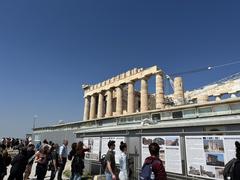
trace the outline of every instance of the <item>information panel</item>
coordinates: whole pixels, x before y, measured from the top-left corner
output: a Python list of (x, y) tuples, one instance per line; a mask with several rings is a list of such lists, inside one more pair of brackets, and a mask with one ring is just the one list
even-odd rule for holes
[(188, 175), (202, 177), (212, 179), (223, 179), (223, 175), (224, 165), (235, 156), (235, 141), (240, 141), (240, 136), (186, 136), (185, 139), (186, 146), (187, 168)]
[(100, 149), (100, 137), (86, 137), (88, 138), (83, 138), (83, 140), (84, 146), (88, 147), (90, 150), (89, 152), (85, 152), (85, 159), (92, 160), (94, 160), (99, 161)]
[(119, 157), (121, 153), (120, 149), (119, 148), (121, 141), (125, 142), (125, 140), (126, 142), (125, 137), (102, 137), (101, 155), (101, 156), (106, 154), (109, 148), (108, 149), (108, 144), (109, 140), (114, 140), (115, 142), (115, 161), (118, 165), (119, 163)]
[(162, 161), (164, 165), (167, 172), (171, 172), (175, 173), (182, 174), (181, 152), (180, 143), (180, 137), (178, 136), (142, 136), (141, 140), (142, 150), (142, 164), (143, 164), (146, 157), (150, 156), (149, 150), (148, 148), (150, 143), (155, 142), (160, 145), (160, 158)]

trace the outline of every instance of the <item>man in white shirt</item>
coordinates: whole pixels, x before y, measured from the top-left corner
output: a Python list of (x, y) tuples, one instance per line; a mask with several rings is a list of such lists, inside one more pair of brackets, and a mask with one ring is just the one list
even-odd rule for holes
[(57, 179), (60, 180), (62, 180), (62, 174), (65, 167), (66, 162), (67, 160), (68, 152), (67, 148), (68, 142), (69, 141), (65, 139), (63, 142), (62, 146), (60, 146), (59, 153), (59, 159), (60, 157), (59, 162), (59, 168), (58, 175)]

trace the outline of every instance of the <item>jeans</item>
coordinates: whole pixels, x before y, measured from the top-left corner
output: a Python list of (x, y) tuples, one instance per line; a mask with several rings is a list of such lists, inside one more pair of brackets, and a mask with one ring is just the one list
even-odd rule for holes
[(73, 180), (81, 180), (81, 176), (80, 173), (74, 173), (73, 176)]
[(105, 172), (106, 180), (112, 180), (112, 176), (111, 173), (109, 173)]
[(126, 170), (121, 170), (119, 174), (119, 180), (128, 180), (128, 175)]
[(62, 174), (65, 167), (65, 166), (67, 159), (65, 158), (63, 158), (61, 163), (60, 164), (59, 170), (58, 173), (58, 177), (57, 178), (58, 180), (62, 180)]

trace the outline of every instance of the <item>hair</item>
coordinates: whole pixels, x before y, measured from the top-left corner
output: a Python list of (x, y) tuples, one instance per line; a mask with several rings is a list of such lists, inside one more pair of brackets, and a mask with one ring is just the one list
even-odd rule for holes
[(115, 145), (115, 141), (111, 140), (109, 140), (108, 144), (108, 148), (109, 148), (114, 145)]
[(159, 154), (159, 152), (160, 148), (158, 144), (154, 142), (155, 143), (151, 143), (149, 146), (149, 151), (152, 156), (158, 156)]
[(33, 147), (34, 149), (35, 145), (33, 144), (28, 144), (28, 147)]
[(235, 143), (236, 149), (236, 158), (240, 160), (240, 144), (237, 140)]
[(127, 149), (127, 144), (122, 141), (121, 142), (119, 147), (122, 152), (123, 152), (126, 147)]
[(83, 142), (81, 141), (80, 140), (77, 144), (76, 148), (76, 152), (77, 154), (81, 154), (83, 151)]
[(77, 147), (77, 143), (75, 141), (74, 144), (73, 142), (71, 146), (72, 150), (74, 150), (75, 151)]
[(47, 139), (44, 139), (43, 142), (44, 144), (48, 144), (48, 143)]

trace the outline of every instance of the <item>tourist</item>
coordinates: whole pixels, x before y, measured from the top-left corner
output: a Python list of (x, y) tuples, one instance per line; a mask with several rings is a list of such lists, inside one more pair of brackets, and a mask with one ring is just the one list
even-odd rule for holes
[(223, 174), (224, 178), (224, 180), (239, 180), (240, 178), (240, 144), (237, 140), (235, 143), (236, 151), (236, 158), (234, 158), (227, 163), (225, 165)]
[[(73, 144), (72, 142), (71, 149), (71, 150), (68, 156), (68, 160), (70, 160), (70, 162), (76, 153), (77, 144), (75, 141)], [(71, 163), (71, 173), (70, 180), (74, 179), (73, 178), (73, 170), (72, 165), (73, 167), (73, 160)]]
[(64, 170), (68, 155), (67, 147), (68, 143), (68, 140), (65, 139), (63, 142), (62, 146), (60, 147), (59, 154), (60, 159), (58, 160), (60, 160), (59, 163), (59, 168), (58, 175), (57, 179), (60, 180), (62, 180), (62, 174)]
[(50, 180), (54, 180), (55, 176), (59, 166), (59, 152), (58, 154), (59, 149), (59, 145), (57, 144), (52, 143), (52, 147), (50, 151), (50, 162), (51, 160), (50, 167), (51, 173)]
[(8, 178), (8, 180), (15, 180), (13, 179), (19, 180), (23, 180), (23, 174), (26, 168), (27, 162), (28, 164), (27, 153), (27, 149), (28, 148), (24, 147), (22, 148), (20, 153), (14, 157), (11, 163), (12, 167), (11, 166), (10, 174)]
[(84, 162), (85, 152), (90, 150), (88, 149), (90, 148), (84, 148), (83, 143), (81, 140), (80, 142), (78, 142), (75, 155), (74, 156), (72, 163), (72, 166), (73, 180), (80, 180), (83, 173), (83, 170), (85, 166), (84, 167)]
[[(5, 144), (0, 144), (1, 145), (0, 148), (0, 180), (3, 180), (4, 177), (7, 173), (7, 171), (4, 159), (4, 149), (6, 148)], [(4, 142), (4, 140), (1, 141)]]
[(108, 147), (109, 149), (107, 153), (105, 158), (106, 158), (107, 163), (105, 171), (106, 179), (107, 180), (116, 180), (116, 170), (115, 155), (114, 148), (115, 150), (115, 141), (111, 140), (108, 143)]
[(150, 156), (145, 159), (143, 167), (147, 164), (151, 164), (152, 168), (152, 172), (151, 176), (154, 176), (150, 178), (152, 179), (157, 180), (165, 180), (167, 179), (165, 169), (162, 162), (159, 157), (159, 152), (160, 148), (158, 144), (156, 143), (151, 143), (149, 146), (149, 148)]
[(29, 144), (27, 150), (27, 155), (28, 163), (25, 170), (24, 176), (24, 180), (30, 179), (29, 178), (29, 177), (31, 173), (32, 166), (34, 161), (35, 155), (35, 148), (34, 144)]
[(45, 146), (42, 146), (40, 150), (36, 153), (36, 157), (35, 159), (37, 164), (36, 168), (36, 172), (37, 180), (44, 180), (45, 176), (47, 172), (48, 163), (49, 147), (48, 145), (43, 145)]
[(127, 144), (123, 142), (121, 142), (120, 145), (120, 147), (119, 147), (121, 151), (121, 153), (119, 159), (120, 168), (119, 179), (122, 180), (128, 180), (127, 162)]

